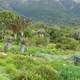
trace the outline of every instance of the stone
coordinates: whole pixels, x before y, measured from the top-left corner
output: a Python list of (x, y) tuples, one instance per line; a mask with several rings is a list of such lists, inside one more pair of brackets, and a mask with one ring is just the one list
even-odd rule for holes
[(74, 58), (74, 64), (76, 65), (80, 65), (80, 55), (75, 55)]
[(6, 51), (11, 48), (12, 44), (11, 45), (11, 41), (12, 40), (8, 39), (5, 41), (4, 47), (4, 51)]
[(23, 53), (25, 52), (26, 48), (26, 43), (24, 38), (23, 37), (20, 41), (20, 52)]
[(22, 44), (20, 46), (20, 52), (23, 53), (24, 53), (26, 49), (26, 45)]

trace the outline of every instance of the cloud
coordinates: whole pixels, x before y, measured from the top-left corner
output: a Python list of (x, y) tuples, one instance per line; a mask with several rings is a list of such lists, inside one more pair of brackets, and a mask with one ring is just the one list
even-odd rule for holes
[(29, 0), (21, 0), (22, 3), (24, 3)]
[(75, 2), (80, 3), (80, 0), (74, 0)]

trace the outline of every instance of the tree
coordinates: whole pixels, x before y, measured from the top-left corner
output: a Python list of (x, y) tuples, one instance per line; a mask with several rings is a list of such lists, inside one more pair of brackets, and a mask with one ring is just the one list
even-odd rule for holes
[[(18, 16), (17, 14), (13, 13), (10, 11), (4, 11), (0, 12), (0, 24), (2, 25), (1, 29), (2, 29), (4, 34), (7, 36), (7, 32), (11, 31), (11, 35), (13, 31), (14, 39), (15, 40), (17, 40), (19, 38), (20, 41), (18, 42), (21, 42), (21, 40), (24, 36), (24, 28), (25, 30), (27, 26), (31, 24), (32, 21), (30, 21), (32, 20), (23, 16)], [(4, 48), (6, 47), (5, 45)], [(6, 39), (5, 41), (7, 41)], [(10, 33), (9, 32), (9, 34), (10, 34)], [(9, 43), (9, 42), (8, 41), (8, 43)], [(6, 42), (6, 44), (7, 44), (7, 43)]]
[[(3, 29), (6, 29), (4, 30), (5, 32), (6, 30), (12, 30), (14, 34), (19, 32), (23, 32), (25, 27), (28, 26), (32, 22), (31, 19), (24, 17), (24, 16), (18, 16), (17, 14), (13, 13), (11, 11), (2, 11), (2, 12), (0, 12), (0, 24), (2, 24), (3, 26), (2, 26)], [(5, 25), (5, 26), (4, 25)]]

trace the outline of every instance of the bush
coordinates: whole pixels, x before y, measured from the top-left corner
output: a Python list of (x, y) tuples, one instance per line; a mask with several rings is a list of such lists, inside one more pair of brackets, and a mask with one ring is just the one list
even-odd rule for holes
[(58, 43), (56, 44), (58, 49), (59, 48), (60, 48), (64, 50), (65, 49), (74, 50), (78, 50), (80, 45), (79, 46), (79, 42), (77, 40), (70, 38), (64, 37), (62, 37), (58, 39), (57, 40)]
[(45, 66), (41, 66), (37, 69), (36, 73), (39, 75), (41, 75), (44, 80), (57, 80), (59, 76), (58, 75), (57, 71), (52, 68), (53, 67)]

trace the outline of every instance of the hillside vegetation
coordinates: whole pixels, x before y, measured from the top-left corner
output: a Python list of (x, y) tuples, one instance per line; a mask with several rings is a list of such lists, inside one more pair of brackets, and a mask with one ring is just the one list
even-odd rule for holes
[(33, 22), (31, 19), (24, 16), (21, 16), (17, 14), (10, 11), (1, 11), (0, 14), (0, 80), (80, 80), (80, 56), (80, 30), (79, 25), (74, 27), (70, 25), (48, 25), (45, 23), (41, 22), (37, 22), (33, 23)]

